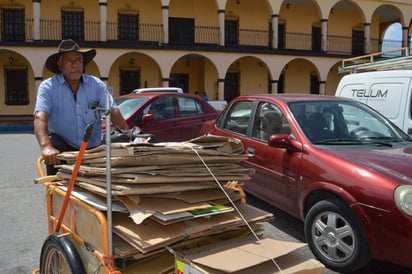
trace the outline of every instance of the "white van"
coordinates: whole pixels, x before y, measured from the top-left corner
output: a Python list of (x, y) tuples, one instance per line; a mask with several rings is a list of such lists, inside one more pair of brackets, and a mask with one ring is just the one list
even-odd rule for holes
[(338, 85), (335, 96), (338, 96), (351, 98), (362, 102), (370, 106), (380, 112), (400, 128), (410, 135), (412, 135), (412, 117), (411, 98), (412, 86), (412, 70), (390, 70), (386, 71), (375, 71), (350, 74), (343, 77)]

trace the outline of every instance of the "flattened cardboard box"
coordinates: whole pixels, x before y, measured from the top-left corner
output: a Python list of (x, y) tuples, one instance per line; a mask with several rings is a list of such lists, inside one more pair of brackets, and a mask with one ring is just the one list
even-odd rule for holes
[(228, 241), (218, 243), (212, 246), (205, 246), (201, 248), (175, 252), (175, 274), (223, 274), (227, 273), (236, 274), (248, 274), (252, 273), (267, 274), (283, 273), (286, 274), (318, 274), (323, 273), (324, 267), (318, 260), (305, 258), (295, 251), (306, 244), (281, 241), (268, 238), (258, 241), (253, 239)]

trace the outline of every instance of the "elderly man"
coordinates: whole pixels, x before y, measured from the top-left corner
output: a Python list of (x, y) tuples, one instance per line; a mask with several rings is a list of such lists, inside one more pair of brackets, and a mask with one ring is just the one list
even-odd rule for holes
[[(88, 149), (100, 145), (102, 137), (102, 127), (100, 113), (96, 112), (96, 107), (106, 108), (106, 95), (110, 94), (105, 84), (98, 78), (84, 73), (84, 68), (96, 55), (96, 49), (81, 50), (75, 41), (69, 39), (61, 41), (58, 47), (57, 52), (48, 57), (45, 65), (47, 69), (56, 74), (52, 77), (45, 80), (39, 86), (34, 112), (34, 130), (41, 152), (47, 164), (47, 175), (55, 174), (58, 170), (53, 166), (60, 163), (56, 157), (60, 152), (67, 151), (79, 150), (88, 124), (95, 122), (94, 129), (88, 141)], [(123, 118), (112, 97), (109, 95), (110, 101), (111, 121), (121, 129), (128, 130), (128, 125)]]

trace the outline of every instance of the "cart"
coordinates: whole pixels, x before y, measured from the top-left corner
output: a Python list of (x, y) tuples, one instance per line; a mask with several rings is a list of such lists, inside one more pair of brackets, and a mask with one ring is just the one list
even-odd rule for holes
[[(40, 268), (45, 269), (47, 273), (86, 273), (84, 262), (89, 266), (94, 266), (94, 269), (101, 269), (98, 273), (121, 273), (115, 270), (114, 261), (114, 257), (110, 255), (109, 249), (108, 222), (105, 214), (81, 200), (73, 196), (70, 196), (69, 204), (61, 226), (62, 233), (54, 233), (56, 225), (58, 221), (58, 215), (63, 203), (66, 192), (55, 183), (52, 178), (44, 177), (43, 162), (43, 158), (37, 159), (37, 166), (40, 176), (51, 181), (44, 183), (46, 188), (47, 218), (49, 235), (44, 242), (41, 253), (40, 262)], [(32, 273), (39, 273), (41, 269), (36, 269)]]
[[(132, 265), (126, 267), (125, 262), (126, 258), (121, 254), (111, 254), (110, 242), (111, 238), (109, 227), (110, 223), (105, 212), (102, 211), (73, 195), (70, 195), (68, 206), (61, 224), (61, 232), (55, 233), (59, 218), (59, 214), (67, 194), (67, 189), (58, 182), (62, 180), (55, 176), (45, 176), (43, 158), (40, 157), (37, 161), (37, 168), (41, 177), (35, 182), (45, 184), (46, 192), (48, 232), (49, 235), (44, 242), (41, 252), (40, 261), (40, 268), (33, 271), (33, 274), (40, 273), (40, 269), (45, 273), (74, 273), (78, 274), (87, 273), (103, 273), (107, 274), (122, 273), (143, 273), (147, 267), (144, 263)], [(174, 273), (174, 256), (169, 250), (165, 249), (163, 253), (156, 257), (156, 264), (164, 264), (164, 266), (158, 265), (160, 271), (150, 273)], [(236, 187), (236, 189), (242, 197), (241, 202), (245, 203), (245, 195), (241, 187)], [(126, 250), (120, 253), (128, 253)], [(165, 268), (168, 272), (163, 272)], [(148, 263), (150, 266), (150, 259)]]

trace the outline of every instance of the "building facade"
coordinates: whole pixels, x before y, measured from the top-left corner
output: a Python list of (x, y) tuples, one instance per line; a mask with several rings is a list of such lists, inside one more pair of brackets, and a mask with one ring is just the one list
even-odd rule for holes
[(382, 51), (384, 33), (392, 23), (402, 24), (402, 40), (393, 42), (398, 47), (408, 47), (412, 25), (412, 2), (408, 0), (236, 0), (72, 0), (68, 1), (40, 0), (5, 0), (0, 3), (1, 14), (0, 23), (0, 62), (2, 71), (0, 79), (0, 119), (7, 121), (23, 117), (30, 118), (34, 107), (37, 89), (41, 81), (53, 75), (45, 67), (46, 57), (55, 52), (60, 40), (71, 38), (83, 48), (96, 48), (97, 56), (85, 69), (87, 73), (96, 75), (106, 82), (113, 95), (118, 96), (137, 88), (165, 86), (177, 86), (190, 93), (207, 94), (210, 99), (229, 101), (238, 95), (265, 93), (309, 93), (333, 95), (341, 76), (338, 72), (342, 59)]

